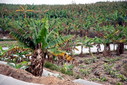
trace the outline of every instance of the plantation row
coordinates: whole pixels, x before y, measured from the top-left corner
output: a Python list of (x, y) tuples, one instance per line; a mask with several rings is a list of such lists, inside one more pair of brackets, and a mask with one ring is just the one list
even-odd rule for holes
[[(0, 4), (0, 11), (1, 9), (0, 16), (0, 28), (2, 28), (4, 33), (4, 29), (5, 30), (9, 31), (11, 35), (12, 35), (26, 46), (34, 50), (31, 61), (31, 64), (27, 70), (33, 74), (37, 76), (41, 75), (43, 71), (44, 58), (45, 58), (48, 53), (48, 52), (55, 53), (67, 52), (73, 54), (72, 51), (74, 48), (75, 50), (77, 45), (84, 46), (88, 47), (89, 49), (93, 46), (91, 45), (97, 44), (98, 49), (100, 49), (100, 44), (104, 44), (104, 49), (103, 53), (105, 57), (110, 55), (110, 44), (117, 44), (116, 54), (120, 55), (124, 53), (124, 45), (127, 44), (127, 2), (110, 2), (112, 3), (106, 2), (108, 3), (99, 3), (87, 5), (72, 5), (62, 6), (32, 5), (21, 5), (23, 6), (15, 5), (10, 5)], [(91, 53), (90, 49), (88, 53)]]
[[(93, 44), (98, 44), (98, 45), (103, 43), (105, 46), (105, 54), (106, 56), (108, 52), (109, 54), (110, 49), (109, 45), (112, 43), (114, 44), (118, 44), (117, 53), (118, 54), (122, 54), (124, 49), (123, 47), (127, 40), (126, 41), (127, 33), (127, 6), (127, 2), (110, 2), (102, 3), (104, 2), (99, 2), (95, 4), (79, 5), (69, 5), (65, 6), (59, 5), (55, 6), (43, 5), (21, 5), (23, 6), (15, 5), (9, 5), (1, 4), (0, 7), (1, 11), (0, 15), (1, 19), (0, 20), (1, 24), (0, 27), (6, 29), (4, 30), (8, 29), (10, 30), (9, 24), (11, 23), (12, 25), (12, 19), (13, 21), (13, 26), (16, 26), (16, 24), (20, 25), (20, 28), (23, 28), (28, 30), (29, 32), (28, 28), (32, 23), (34, 28), (34, 24), (31, 21), (35, 20), (35, 21), (39, 19), (39, 20), (45, 16), (48, 18), (49, 22), (49, 31), (53, 30), (59, 34), (62, 35), (75, 35), (75, 40), (72, 39), (68, 44), (71, 45), (70, 42), (76, 45), (77, 44), (73, 42), (81, 42), (83, 46), (84, 45), (88, 47), (89, 47)], [(17, 27), (12, 27), (15, 28), (19, 28)]]

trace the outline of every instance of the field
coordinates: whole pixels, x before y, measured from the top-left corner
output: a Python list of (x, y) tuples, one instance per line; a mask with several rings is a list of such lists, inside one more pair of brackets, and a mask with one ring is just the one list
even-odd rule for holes
[[(124, 46), (127, 45), (127, 1), (122, 1), (120, 2), (100, 2), (93, 4), (88, 4), (82, 5), (84, 4), (75, 5), (77, 4), (65, 5), (24, 5), (0, 4), (0, 46), (0, 61), (5, 61), (9, 63), (7, 64), (14, 68), (19, 69), (21, 68), (25, 70), (35, 76), (41, 76), (43, 72), (43, 68), (50, 70), (52, 72), (60, 73), (62, 76), (59, 77), (61, 80), (62, 78), (72, 80), (81, 78), (82, 79), (100, 83), (104, 85), (127, 85), (127, 51)], [(97, 52), (93, 54), (92, 47), (96, 48)], [(73, 50), (81, 51), (79, 54), (75, 54)], [(88, 52), (87, 53), (83, 53), (84, 48), (87, 48)], [(113, 51), (110, 45), (115, 45), (115, 46)], [(102, 43), (104, 48), (100, 51)], [(81, 48), (76, 48), (81, 45)], [(5, 51), (4, 48), (8, 48)], [(74, 83), (71, 82), (70, 85)]]

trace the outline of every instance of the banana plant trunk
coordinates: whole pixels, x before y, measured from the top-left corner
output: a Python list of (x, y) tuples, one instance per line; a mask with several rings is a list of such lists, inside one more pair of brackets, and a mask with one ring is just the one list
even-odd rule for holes
[(110, 43), (106, 43), (105, 45), (104, 43), (104, 48), (103, 55), (106, 56), (110, 56)]
[(87, 47), (89, 48), (89, 52), (91, 55), (92, 51), (91, 53), (91, 47)]
[(97, 54), (99, 54), (101, 49), (101, 45), (99, 44), (97, 44), (96, 48), (97, 46)]
[(118, 43), (118, 46), (116, 52), (117, 50), (117, 55), (123, 54), (124, 52), (124, 43)]
[(81, 51), (80, 56), (83, 56), (83, 45), (81, 45)]
[(31, 60), (31, 64), (27, 70), (28, 71), (34, 75), (35, 76), (41, 76), (43, 72), (44, 60), (44, 59), (46, 55), (46, 52), (45, 54), (41, 47), (41, 43), (40, 45), (39, 43), (34, 51), (34, 53)]

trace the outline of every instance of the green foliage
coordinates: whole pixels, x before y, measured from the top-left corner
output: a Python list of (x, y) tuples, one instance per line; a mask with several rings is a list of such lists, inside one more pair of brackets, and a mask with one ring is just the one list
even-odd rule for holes
[(24, 21), (21, 20), (20, 22), (20, 20), (16, 21), (14, 21), (14, 24), (10, 22), (9, 25), (12, 29), (10, 30), (12, 35), (16, 37), (20, 42), (24, 43), (24, 45), (33, 49), (35, 49), (35, 48), (38, 44), (42, 44), (42, 49), (52, 49), (50, 48), (55, 49), (53, 48), (58, 47), (66, 42), (72, 38), (72, 36), (70, 35), (66, 36), (62, 36), (58, 33), (57, 33), (56, 29), (54, 29), (50, 31), (49, 28), (48, 20), (49, 19), (45, 18), (41, 20), (29, 19), (24, 19)]
[(23, 62), (17, 64), (15, 63), (7, 63), (8, 65), (13, 67), (17, 69), (22, 68), (20, 69), (24, 69), (28, 68), (28, 62), (27, 61), (23, 61)]
[(107, 81), (107, 78), (105, 77), (101, 77), (97, 78), (91, 78), (92, 81), (99, 81), (103, 82)]
[(112, 65), (104, 64), (105, 71), (110, 75), (112, 76), (110, 77), (117, 78), (118, 78), (122, 81), (126, 81), (127, 79), (126, 77), (117, 71), (112, 69), (113, 65), (112, 63)]
[(14, 47), (8, 47), (9, 49), (8, 50), (4, 50), (4, 53), (1, 55), (0, 60), (5, 61), (12, 63), (20, 63), (24, 61), (30, 61), (30, 57), (32, 54), (31, 55), (32, 51), (33, 50), (26, 48), (16, 47), (12, 46)]
[[(39, 32), (38, 33), (37, 39), (37, 43), (42, 43), (42, 47), (44, 50), (47, 46), (47, 40), (48, 36), (47, 38), (49, 28), (48, 21), (45, 17), (43, 20), (42, 18), (42, 23), (43, 21), (44, 25), (42, 25)], [(37, 30), (36, 29), (36, 31), (37, 31)]]
[(89, 68), (87, 69), (80, 69), (79, 72), (80, 72), (85, 76), (87, 76), (91, 73), (92, 69), (93, 68)]
[(2, 46), (0, 46), (0, 56), (2, 56), (6, 51), (5, 52), (2, 48)]
[(69, 75), (73, 75), (73, 71), (71, 70), (75, 67), (72, 65), (70, 65), (64, 64), (62, 68), (59, 70), (63, 73)]
[(97, 62), (97, 58), (95, 57), (93, 58), (89, 59), (91, 58), (87, 59), (84, 59), (84, 63), (87, 64), (91, 64)]
[[(126, 13), (127, 9), (126, 2), (122, 1), (120, 2), (100, 2), (95, 4), (79, 5), (70, 5), (62, 6), (57, 5), (53, 6), (41, 5), (23, 5), (29, 9), (34, 10), (36, 11), (32, 13), (27, 13), (27, 18), (24, 19), (24, 14), (20, 12), (15, 12), (15, 10), (20, 6), (18, 5), (10, 5), (0, 4), (0, 28), (11, 31), (11, 34), (25, 45), (30, 48), (35, 49), (37, 45), (41, 43), (42, 44), (42, 48), (55, 53), (58, 53), (62, 51), (60, 48), (65, 46), (64, 44), (74, 37), (70, 35), (76, 35), (76, 37), (73, 42), (78, 43), (76, 42), (80, 42), (83, 44), (79, 44), (90, 48), (94, 44), (121, 43), (127, 43), (127, 17)], [(107, 65), (106, 63), (105, 68), (106, 72), (112, 76), (113, 77), (119, 77), (119, 79), (124, 80), (125, 80), (124, 76), (123, 76), (116, 71), (112, 69), (114, 65)], [(70, 74), (71, 71), (70, 71), (69, 67), (65, 65), (61, 70), (64, 73)], [(84, 61), (87, 64), (93, 63), (98, 61), (95, 59), (89, 59)], [(106, 62), (110, 63), (110, 64), (118, 60), (116, 59), (107, 59)], [(89, 70), (83, 71), (85, 70), (81, 69), (81, 72), (83, 72), (87, 75), (89, 72)], [(52, 67), (52, 64), (48, 64), (49, 68), (55, 69), (55, 66)], [(0, 54), (1, 56), (4, 52), (2, 49)], [(22, 57), (23, 53), (19, 53), (20, 57), (18, 58)], [(89, 35), (93, 35), (96, 37), (89, 37)], [(42, 17), (47, 16), (46, 19)], [(102, 78), (102, 81), (106, 79)], [(79, 36), (82, 38), (77, 38)], [(65, 35), (69, 35), (70, 36), (65, 36)], [(69, 68), (69, 73), (68, 71)]]
[(73, 75), (73, 71), (71, 70), (75, 67), (72, 65), (67, 65), (65, 64), (61, 67), (56, 65), (49, 62), (45, 62), (44, 66), (47, 68), (50, 68), (48, 69), (59, 71), (65, 74), (69, 75)]
[(84, 65), (79, 65), (79, 67), (83, 68), (87, 67)]
[[(35, 48), (38, 43), (43, 43), (42, 47), (43, 49), (47, 48), (56, 47), (56, 43), (58, 46), (59, 44), (65, 42), (61, 39), (61, 35), (63, 36), (62, 37), (69, 34), (76, 34), (76, 36), (80, 36), (83, 38), (78, 41), (83, 43), (81, 44), (87, 47), (92, 47), (92, 44), (99, 43), (99, 44), (114, 43), (126, 43), (127, 41), (127, 37), (126, 32), (127, 34), (126, 25), (127, 27), (126, 8), (127, 10), (126, 4), (123, 0), (122, 2), (112, 2), (98, 3), (86, 5), (74, 5), (58, 6), (60, 5), (51, 6), (41, 5), (43, 6), (37, 5), (24, 5), (22, 6), (26, 8), (24, 9), (28, 9), (36, 11), (31, 13), (27, 13), (27, 18), (24, 19), (23, 13), (21, 12), (15, 12), (19, 7), (19, 5), (10, 5), (0, 4), (0, 8), (1, 12), (0, 13), (0, 17), (2, 17), (0, 20), (1, 24), (0, 27), (3, 28), (12, 30), (9, 25), (5, 23), (9, 23), (12, 24), (13, 28), (14, 29), (12, 34), (16, 37), (27, 46), (32, 48), (35, 49)], [(89, 36), (87, 35), (95, 35), (95, 38), (88, 37)], [(39, 19), (45, 16), (48, 16), (42, 20)], [(20, 31), (16, 34), (15, 31)], [(87, 36), (87, 37), (85, 37), (83, 36)]]
[(107, 81), (107, 78), (105, 77), (100, 77), (100, 81), (103, 81), (101, 82), (106, 81)]
[(120, 82), (119, 82), (117, 83), (115, 84), (117, 85), (124, 85)]
[(92, 45), (94, 42), (94, 38), (90, 38), (86, 36), (85, 37), (85, 41), (84, 39), (83, 44), (87, 47), (92, 47)]
[(3, 31), (6, 31), (8, 28), (8, 26), (7, 22), (8, 24), (11, 20), (8, 18), (3, 18), (5, 19), (0, 18), (0, 24), (1, 22), (0, 27), (1, 29), (2, 27)]
[(112, 59), (114, 58), (106, 58), (104, 61), (108, 63), (113, 63), (121, 59), (120, 58), (120, 57), (116, 58)]
[(49, 68), (49, 69), (59, 71), (59, 67), (56, 65), (49, 62), (45, 62), (44, 67)]

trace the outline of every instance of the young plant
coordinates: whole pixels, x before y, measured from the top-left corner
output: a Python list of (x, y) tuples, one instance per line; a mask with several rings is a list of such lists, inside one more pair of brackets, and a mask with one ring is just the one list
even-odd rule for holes
[(92, 69), (93, 68), (90, 68), (86, 69), (80, 69), (79, 72), (83, 73), (81, 74), (87, 76), (91, 73)]
[(62, 68), (59, 70), (63, 73), (69, 75), (73, 75), (73, 70), (74, 66), (72, 65), (70, 65), (64, 64)]
[(18, 63), (7, 63), (8, 65), (13, 67), (17, 69), (22, 68), (20, 69), (24, 69), (24, 70), (28, 68), (28, 62), (27, 61), (23, 61), (23, 62), (16, 64)]

